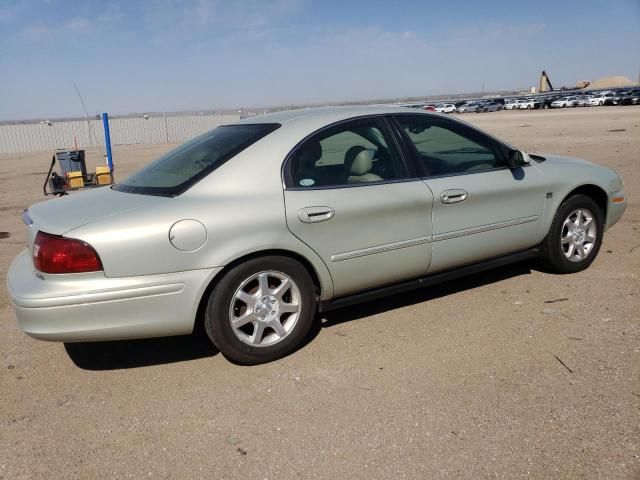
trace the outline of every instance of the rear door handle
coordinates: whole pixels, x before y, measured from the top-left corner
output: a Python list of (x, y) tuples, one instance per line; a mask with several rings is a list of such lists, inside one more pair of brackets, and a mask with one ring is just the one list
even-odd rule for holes
[(468, 192), (464, 190), (460, 189), (451, 189), (453, 190), (448, 190), (442, 193), (441, 198), (442, 202), (446, 204), (452, 204), (462, 202), (468, 198)]
[(306, 207), (299, 210), (298, 215), (299, 219), (304, 223), (316, 223), (325, 221), (329, 220), (335, 216), (335, 210), (330, 207), (322, 206), (314, 206), (312, 207)]

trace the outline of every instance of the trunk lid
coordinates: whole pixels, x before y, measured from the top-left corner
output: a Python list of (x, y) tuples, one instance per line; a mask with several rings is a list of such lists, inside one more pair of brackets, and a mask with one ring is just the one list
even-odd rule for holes
[(172, 199), (169, 198), (147, 195), (143, 195), (119, 192), (107, 187), (101, 187), (80, 192), (35, 204), (29, 208), (26, 214), (32, 221), (29, 238), (31, 247), (33, 238), (37, 230), (56, 235), (62, 235), (71, 230), (102, 219), (140, 208), (154, 208)]

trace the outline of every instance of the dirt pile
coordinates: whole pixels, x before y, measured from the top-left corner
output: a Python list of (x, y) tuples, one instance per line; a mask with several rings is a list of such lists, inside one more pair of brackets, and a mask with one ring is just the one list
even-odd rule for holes
[(632, 81), (627, 77), (623, 76), (611, 76), (607, 77), (603, 77), (593, 81), (587, 88), (588, 90), (607, 88), (628, 86), (637, 85), (637, 83)]

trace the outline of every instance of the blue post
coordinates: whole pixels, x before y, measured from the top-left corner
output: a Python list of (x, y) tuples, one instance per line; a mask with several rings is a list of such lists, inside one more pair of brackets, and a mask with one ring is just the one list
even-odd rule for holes
[(107, 164), (112, 176), (114, 169), (113, 160), (111, 146), (110, 133), (108, 119), (108, 114), (103, 112), (102, 117), (104, 130), (106, 151), (107, 157)]

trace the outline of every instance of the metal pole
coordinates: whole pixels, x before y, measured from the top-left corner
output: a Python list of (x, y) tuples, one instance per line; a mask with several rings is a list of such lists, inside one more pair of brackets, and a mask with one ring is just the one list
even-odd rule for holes
[(169, 143), (169, 136), (168, 132), (167, 121), (166, 112), (163, 112), (164, 122), (165, 131), (165, 135), (166, 143)]
[(104, 131), (106, 152), (107, 158), (107, 164), (112, 176), (114, 170), (113, 159), (112, 155), (110, 135), (108, 119), (108, 114), (103, 112), (102, 116)]

